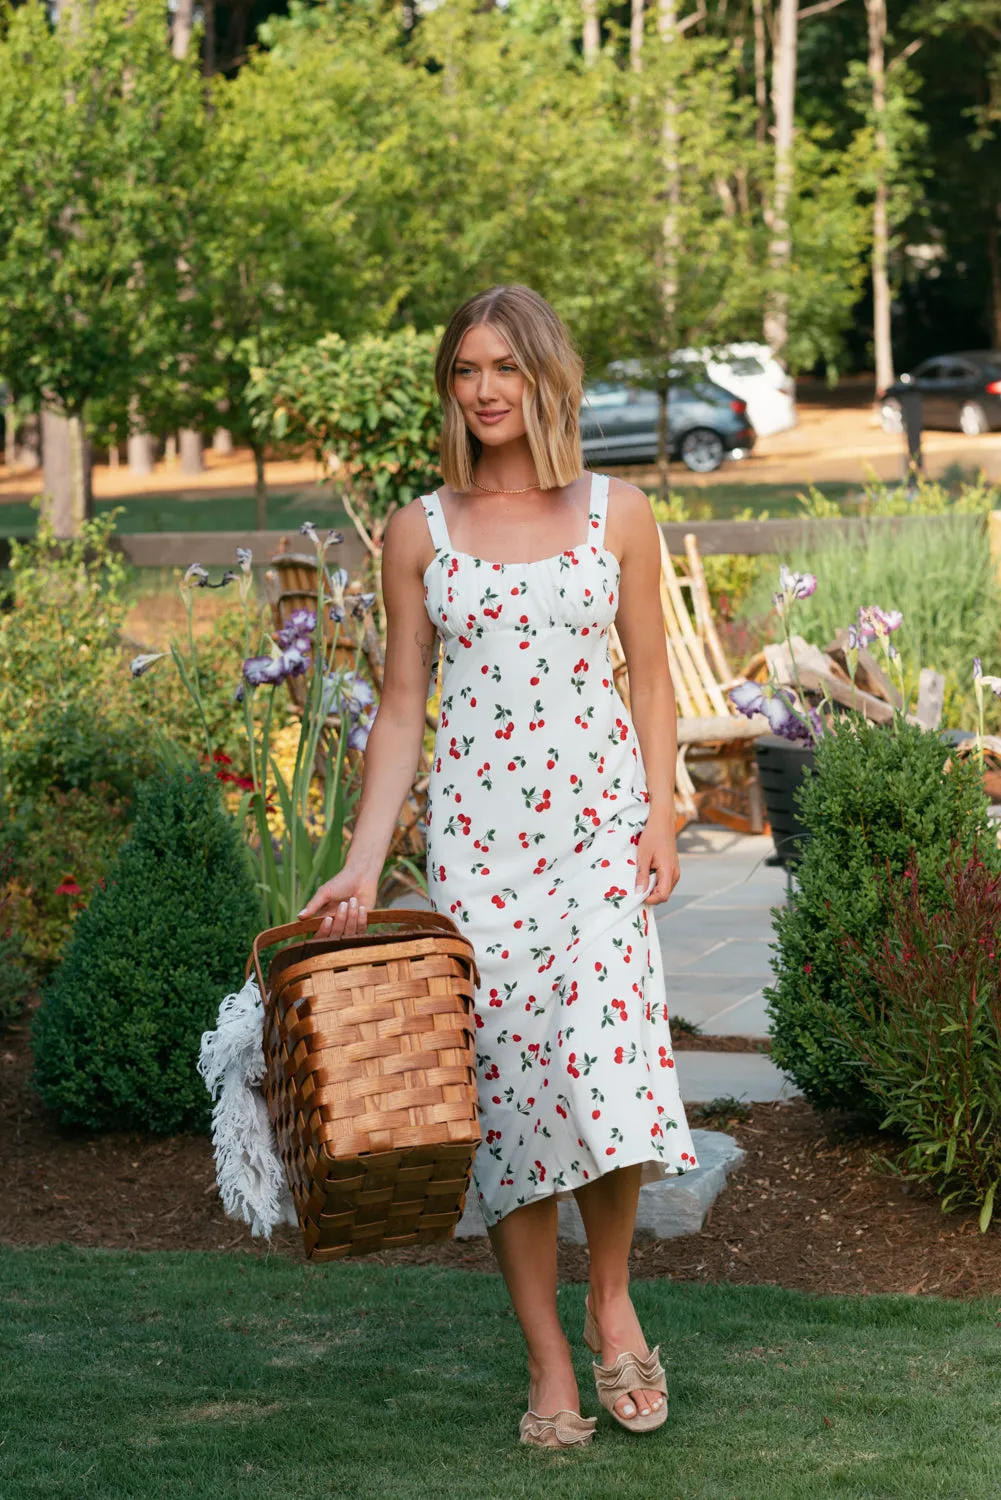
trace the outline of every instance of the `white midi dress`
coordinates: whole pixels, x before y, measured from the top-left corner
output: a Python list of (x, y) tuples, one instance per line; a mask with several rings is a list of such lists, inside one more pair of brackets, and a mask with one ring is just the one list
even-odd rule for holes
[(649, 800), (636, 736), (613, 682), (607, 634), (617, 612), (618, 562), (603, 544), (609, 479), (593, 475), (586, 542), (533, 563), (492, 563), (452, 549), (438, 495), (421, 497), (436, 555), (424, 576), (426, 607), (443, 643), (442, 694), (427, 812), (429, 893), (435, 909), (450, 915), (474, 945), (481, 981), (475, 997), (478, 1088), (483, 1139), (474, 1162), (474, 1183), (488, 1225), (535, 1198), (571, 1191), (620, 1166), (643, 1164), (645, 1182), (697, 1166), (678, 1090), (656, 926), (635, 887), (636, 847), (647, 817)]

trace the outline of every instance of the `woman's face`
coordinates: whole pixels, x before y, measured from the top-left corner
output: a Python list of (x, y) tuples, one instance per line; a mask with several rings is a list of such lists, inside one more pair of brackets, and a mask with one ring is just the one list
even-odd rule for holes
[(469, 329), (461, 341), (453, 371), (453, 388), (468, 427), (484, 446), (498, 446), (524, 436), (526, 432), (522, 403), (525, 380), (504, 338), (489, 324), (480, 324)]

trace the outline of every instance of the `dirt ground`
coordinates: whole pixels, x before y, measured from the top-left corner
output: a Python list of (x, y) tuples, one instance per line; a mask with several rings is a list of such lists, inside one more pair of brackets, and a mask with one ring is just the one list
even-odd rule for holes
[[(873, 406), (873, 383), (860, 378), (841, 382), (833, 392), (817, 381), (799, 382), (797, 428), (759, 441), (748, 459), (726, 464), (712, 475), (699, 476), (675, 466), (675, 483), (708, 488), (716, 484), (803, 484), (830, 482), (861, 483), (874, 474), (885, 481), (900, 478), (903, 466), (903, 439), (882, 433)], [(238, 449), (228, 456), (206, 450), (204, 472), (196, 476), (182, 475), (178, 462), (157, 464), (153, 475), (137, 480), (124, 464), (115, 469), (99, 462), (94, 469), (94, 494), (101, 500), (167, 493), (197, 499), (208, 493), (237, 496), (253, 493), (254, 471), (250, 450)], [(927, 472), (933, 479), (955, 464), (973, 472), (983, 469), (990, 479), (1001, 480), (1001, 431), (970, 438), (958, 432), (926, 432), (923, 442)], [(323, 475), (312, 457), (298, 461), (281, 459), (267, 464), (267, 482), (272, 488), (306, 488)], [(0, 463), (0, 502), (31, 499), (40, 487), (40, 470), (8, 473)], [(638, 468), (629, 474), (639, 482), (656, 476)]]
[[(1001, 1291), (1001, 1225), (981, 1236), (972, 1212), (943, 1216), (936, 1200), (872, 1169), (872, 1139), (852, 1132), (845, 1122), (816, 1115), (804, 1102), (755, 1105), (745, 1118), (693, 1118), (693, 1124), (728, 1130), (748, 1153), (698, 1235), (667, 1241), (639, 1240), (633, 1250), (633, 1270), (636, 1277), (776, 1285), (820, 1293), (898, 1293), (967, 1296)], [(59, 1131), (31, 1087), (27, 1019), (0, 1036), (0, 1244), (25, 1246), (67, 1243), (91, 1247), (269, 1253), (243, 1226), (224, 1218), (215, 1186), (211, 1146), (207, 1138), (189, 1135), (163, 1139), (121, 1134), (89, 1138)], [(440, 1264), (477, 1272), (497, 1269), (487, 1242), (466, 1239), (374, 1256), (382, 1264)], [(559, 1253), (564, 1280), (586, 1279), (586, 1251), (564, 1244)], [(301, 1259), (298, 1232), (285, 1227), (276, 1234), (270, 1253)]]

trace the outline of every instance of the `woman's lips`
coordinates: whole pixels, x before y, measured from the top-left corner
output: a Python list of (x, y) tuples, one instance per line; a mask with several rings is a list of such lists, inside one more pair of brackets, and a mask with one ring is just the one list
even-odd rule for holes
[(476, 414), (480, 421), (489, 424), (497, 423), (509, 414), (509, 410), (499, 411), (490, 410), (488, 411), (478, 411)]

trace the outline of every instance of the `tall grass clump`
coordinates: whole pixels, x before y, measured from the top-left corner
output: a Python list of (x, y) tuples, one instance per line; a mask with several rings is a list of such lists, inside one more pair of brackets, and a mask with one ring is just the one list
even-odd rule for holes
[[(835, 538), (791, 561), (795, 569), (814, 573), (819, 581), (815, 594), (801, 604), (796, 627), (807, 640), (823, 649), (839, 630), (855, 618), (860, 603), (890, 601), (906, 620), (905, 687), (911, 697), (915, 692), (920, 668), (931, 667), (946, 676), (945, 722), (972, 729), (977, 719), (970, 664), (977, 655), (991, 662), (1001, 655), (1001, 592), (990, 556), (983, 518), (975, 515), (954, 514), (926, 517), (893, 530), (883, 523), (867, 528), (863, 540)], [(754, 590), (744, 609), (751, 617), (768, 609), (764, 587)], [(992, 731), (1001, 728), (1001, 706), (992, 703)]]

